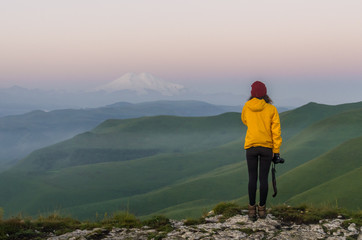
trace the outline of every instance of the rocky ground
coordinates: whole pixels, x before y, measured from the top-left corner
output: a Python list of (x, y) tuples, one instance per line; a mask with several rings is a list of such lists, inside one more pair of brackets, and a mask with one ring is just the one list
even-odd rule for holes
[(99, 228), (91, 230), (78, 230), (58, 236), (51, 236), (47, 240), (76, 240), (91, 239), (96, 240), (105, 239), (110, 240), (137, 239), (141, 240), (158, 239), (167, 239), (171, 240), (182, 239), (236, 239), (270, 239), (283, 240), (298, 239), (302, 240), (309, 239), (326, 239), (330, 240), (345, 239), (355, 239), (362, 240), (362, 227), (358, 227), (353, 223), (347, 223), (348, 219), (337, 218), (319, 221), (319, 224), (302, 224), (286, 223), (270, 214), (269, 213), (266, 219), (259, 219), (254, 222), (250, 221), (246, 215), (237, 215), (225, 220), (222, 215), (214, 216), (205, 218), (205, 223), (190, 225), (182, 221), (169, 220), (172, 227), (168, 232), (161, 231), (145, 226), (141, 228), (133, 228), (129, 229), (123, 228), (114, 228), (110, 230)]

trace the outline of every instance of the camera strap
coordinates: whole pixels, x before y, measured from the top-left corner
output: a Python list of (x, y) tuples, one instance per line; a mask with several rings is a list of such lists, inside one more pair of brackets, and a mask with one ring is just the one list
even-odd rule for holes
[(272, 181), (274, 193), (272, 196), (275, 197), (277, 195), (277, 191), (276, 178), (276, 172), (275, 165), (276, 164), (272, 163)]

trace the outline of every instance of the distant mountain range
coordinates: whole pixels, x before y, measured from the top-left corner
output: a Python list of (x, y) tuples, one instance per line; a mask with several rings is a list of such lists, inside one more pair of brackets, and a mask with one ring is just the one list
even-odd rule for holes
[[(221, 201), (237, 201), (247, 205), (247, 189), (248, 179), (243, 142), (246, 129), (240, 121), (240, 112), (201, 117), (153, 116), (129, 119), (111, 119), (103, 122), (91, 131), (85, 132), (65, 141), (34, 151), (12, 168), (0, 174), (0, 206), (4, 209), (6, 217), (18, 213), (34, 215), (59, 210), (63, 213), (83, 219), (93, 218), (97, 215), (120, 210), (127, 210), (140, 216), (162, 214), (174, 218), (198, 217), (205, 210)], [(269, 195), (268, 204), (279, 203), (299, 204), (305, 202), (316, 205), (330, 204), (351, 209), (361, 209), (362, 183), (361, 179), (362, 163), (362, 102), (331, 106), (312, 103), (280, 114), (281, 119), (283, 142), (281, 153), (287, 162), (277, 165), (278, 196), (274, 199)]]
[[(206, 93), (193, 89), (184, 87), (182, 85), (161, 79), (149, 73), (126, 73), (119, 78), (106, 84), (90, 89), (86, 89), (76, 91), (54, 90), (29, 89), (17, 86), (0, 89), (0, 117), (9, 115), (22, 114), (35, 110), (39, 110), (50, 111), (60, 109), (94, 108), (103, 106), (118, 102), (126, 102), (137, 103), (162, 100), (173, 101), (186, 101), (191, 100), (207, 102), (216, 105), (225, 105), (236, 106), (246, 101), (248, 97), (242, 94), (243, 90), (240, 88), (240, 94), (235, 94), (228, 92), (222, 92)], [(291, 108), (302, 105), (291, 100), (284, 103), (286, 104), (278, 107), (285, 107)]]
[(98, 108), (80, 109), (64, 109), (47, 112), (39, 110), (20, 115), (9, 116), (0, 118), (0, 172), (14, 164), (16, 160), (24, 157), (32, 151), (45, 146), (65, 140), (85, 131), (90, 130), (105, 120), (110, 119), (118, 119), (133, 118), (145, 116), (165, 115), (186, 116), (210, 116), (232, 111), (240, 112), (242, 107), (223, 106), (219, 106), (197, 101), (158, 101), (133, 104), (126, 102), (120, 102)]

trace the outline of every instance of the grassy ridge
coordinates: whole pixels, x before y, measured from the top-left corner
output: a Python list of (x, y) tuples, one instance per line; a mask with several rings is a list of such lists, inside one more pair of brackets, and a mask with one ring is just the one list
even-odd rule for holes
[(327, 118), (316, 122), (303, 130), (283, 144), (281, 151), (283, 156), (288, 160), (287, 164), (280, 168), (281, 173), (292, 169), (304, 163), (317, 157), (350, 139), (362, 136), (362, 109), (358, 109), (356, 110), (352, 110), (336, 114)]
[(362, 102), (351, 103), (338, 105), (335, 106), (316, 103), (312, 102), (307, 104), (296, 109), (281, 113), (280, 116), (282, 122), (283, 138), (285, 140), (287, 140), (294, 136), (304, 129), (317, 122), (337, 114), (351, 110), (362, 109)]

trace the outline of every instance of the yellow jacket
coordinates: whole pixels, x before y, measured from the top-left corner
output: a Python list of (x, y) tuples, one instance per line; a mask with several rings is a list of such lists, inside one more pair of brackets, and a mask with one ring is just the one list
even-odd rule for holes
[(282, 141), (279, 115), (277, 111), (276, 107), (271, 104), (266, 103), (264, 99), (253, 98), (246, 102), (244, 106), (242, 111), (241, 118), (243, 122), (247, 127), (247, 131), (246, 135), (244, 148), (247, 149), (251, 147), (255, 147), (260, 146), (274, 149), (273, 150), (273, 153), (279, 153), (279, 151)]

